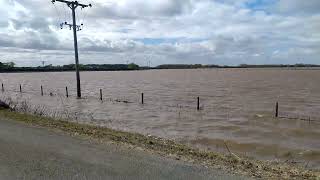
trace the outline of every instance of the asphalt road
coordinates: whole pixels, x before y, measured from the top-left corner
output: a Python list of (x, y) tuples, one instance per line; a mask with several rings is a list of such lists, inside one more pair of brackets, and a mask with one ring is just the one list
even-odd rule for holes
[(214, 170), (162, 157), (138, 150), (113, 144), (98, 143), (78, 137), (72, 137), (62, 132), (57, 132), (43, 128), (37, 127), (32, 127), (23, 123), (7, 120), (0, 117), (0, 179), (8, 180), (13, 179), (81, 179), (128, 179), (132, 180), (137, 179), (141, 180), (146, 179), (179, 179), (183, 180), (190, 179), (194, 179), (198, 180), (205, 179), (245, 179), (225, 174), (218, 170)]

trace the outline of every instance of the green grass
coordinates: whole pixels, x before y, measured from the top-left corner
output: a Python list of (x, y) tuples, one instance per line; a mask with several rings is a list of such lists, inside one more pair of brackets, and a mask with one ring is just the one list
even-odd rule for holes
[(254, 160), (244, 157), (240, 157), (231, 154), (227, 155), (220, 153), (211, 152), (198, 150), (176, 142), (174, 141), (151, 136), (147, 136), (136, 133), (132, 133), (114, 130), (109, 128), (86, 125), (44, 117), (36, 116), (28, 114), (9, 111), (7, 110), (0, 110), (0, 116), (5, 118), (43, 127), (61, 130), (74, 135), (74, 134), (86, 136), (97, 139), (102, 139), (111, 141), (115, 143), (123, 143), (143, 148), (143, 149), (159, 154), (189, 161), (199, 164), (203, 164), (212, 167), (222, 169), (234, 174), (238, 174), (266, 179), (320, 179), (320, 172), (315, 170), (307, 170), (302, 167), (281, 163)]

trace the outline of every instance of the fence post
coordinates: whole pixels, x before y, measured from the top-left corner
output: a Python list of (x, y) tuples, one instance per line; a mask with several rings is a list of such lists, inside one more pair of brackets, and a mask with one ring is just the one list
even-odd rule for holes
[(67, 99), (69, 96), (68, 91), (68, 87), (66, 85), (66, 95)]
[(4, 92), (4, 84), (2, 82), (2, 92)]
[(275, 115), (276, 118), (280, 117), (279, 116), (279, 104), (280, 103), (276, 102)]
[(141, 93), (141, 103), (144, 104), (144, 93)]
[(44, 95), (43, 90), (43, 86), (41, 84), (41, 96), (43, 96)]
[(309, 119), (309, 124), (311, 124), (311, 117), (309, 117), (309, 118), (308, 121)]
[(22, 87), (20, 83), (19, 88), (21, 94), (22, 92)]
[(102, 89), (100, 89), (100, 99), (102, 102), (103, 98), (102, 93)]
[(200, 110), (200, 97), (197, 97), (197, 110)]

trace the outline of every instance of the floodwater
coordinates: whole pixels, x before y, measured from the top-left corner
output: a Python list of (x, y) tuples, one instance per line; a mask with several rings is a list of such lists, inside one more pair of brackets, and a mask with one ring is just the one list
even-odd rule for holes
[[(41, 105), (53, 111), (71, 114), (78, 122), (110, 127), (116, 129), (153, 135), (171, 139), (207, 150), (226, 152), (225, 142), (233, 153), (265, 159), (299, 163), (308, 167), (318, 169), (320, 165), (320, 70), (268, 69), (196, 69), (192, 70), (157, 70), (122, 72), (81, 72), (82, 88), (84, 99), (76, 99), (75, 73), (71, 72), (41, 73), (22, 73), (0, 74), (0, 83), (4, 84), (5, 92), (0, 93), (2, 98), (11, 97), (18, 101), (26, 100), (34, 105)], [(274, 119), (275, 102), (279, 102), (279, 115), (288, 118)], [(197, 97), (200, 97), (201, 110), (197, 112)], [(99, 101), (99, 89), (103, 89), (103, 101)], [(70, 97), (65, 97), (65, 86), (68, 86)], [(40, 96), (40, 88), (42, 84), (45, 95)], [(141, 93), (144, 93), (144, 105), (141, 104)], [(19, 93), (19, 84), (21, 84), (23, 93)]]

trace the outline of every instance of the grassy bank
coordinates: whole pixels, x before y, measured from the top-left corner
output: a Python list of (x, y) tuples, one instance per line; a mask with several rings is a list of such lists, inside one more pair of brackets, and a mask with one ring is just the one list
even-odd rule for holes
[(25, 123), (64, 131), (73, 135), (82, 135), (94, 138), (108, 140), (117, 143), (123, 143), (135, 146), (151, 152), (184, 160), (193, 162), (199, 164), (203, 164), (212, 167), (222, 169), (234, 174), (239, 174), (258, 178), (271, 179), (320, 179), (320, 171), (315, 171), (305, 170), (304, 168), (288, 164), (254, 160), (244, 157), (239, 157), (231, 152), (227, 155), (213, 152), (201, 151), (173, 141), (151, 136), (146, 136), (135, 133), (131, 133), (113, 130), (112, 129), (85, 125), (59, 120), (27, 114), (8, 111), (9, 110), (0, 110), (0, 117), (13, 120), (20, 121)]

